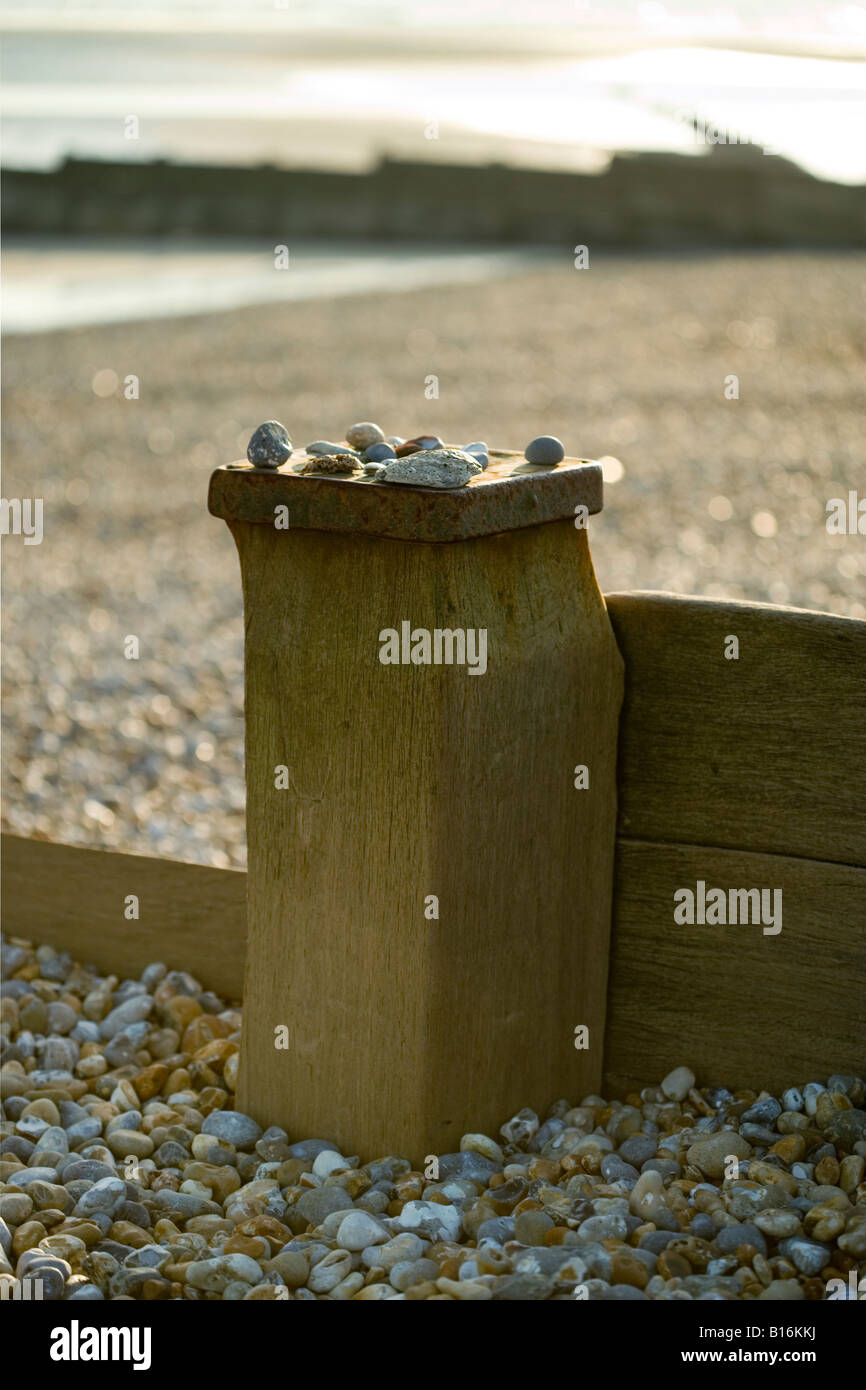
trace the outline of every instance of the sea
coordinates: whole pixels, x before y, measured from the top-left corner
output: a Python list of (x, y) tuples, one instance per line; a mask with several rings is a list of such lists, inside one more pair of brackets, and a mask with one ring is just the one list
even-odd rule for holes
[[(51, 169), (68, 157), (366, 169), (384, 155), (462, 163), (500, 162), (558, 169), (600, 170), (618, 150), (669, 150), (702, 157), (710, 144), (745, 140), (792, 160), (819, 178), (866, 183), (866, 7), (854, 4), (819, 6), (799, 0), (740, 0), (596, 5), (580, 0), (165, 0), (100, 0), (64, 5), (41, 0), (0, 0), (2, 162), (8, 168)], [(264, 290), (258, 249), (246, 244), (76, 245), (11, 242), (5, 252), (4, 331), (39, 331), (84, 322), (188, 312), (258, 302)], [(486, 248), (340, 247), (318, 245), (297, 249), (303, 276), (286, 277), (286, 298), (510, 273), (530, 253)]]

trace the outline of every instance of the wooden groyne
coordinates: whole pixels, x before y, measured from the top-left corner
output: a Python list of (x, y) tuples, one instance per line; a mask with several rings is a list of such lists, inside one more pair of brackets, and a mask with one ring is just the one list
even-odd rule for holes
[(6, 233), (111, 236), (262, 236), (277, 244), (301, 236), (442, 242), (473, 241), (621, 247), (798, 246), (857, 247), (866, 245), (866, 188), (817, 180), (792, 163), (748, 146), (715, 146), (700, 155), (618, 154), (598, 176), (491, 165), (482, 167), (385, 159), (366, 174), (263, 166), (243, 168), (184, 165), (160, 161), (144, 164), (70, 159), (52, 172), (7, 169), (1, 177)]

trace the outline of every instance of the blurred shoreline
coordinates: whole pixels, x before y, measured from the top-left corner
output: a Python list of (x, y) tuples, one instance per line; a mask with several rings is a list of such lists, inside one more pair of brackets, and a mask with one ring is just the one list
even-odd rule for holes
[(276, 271), (273, 248), (254, 240), (178, 238), (128, 239), (33, 237), (5, 237), (3, 253), (2, 334), (49, 333), (88, 325), (129, 322), (216, 313), (245, 307), (466, 284), (505, 277), (556, 260), (556, 253), (542, 248), (445, 246), (293, 239), (287, 272)]

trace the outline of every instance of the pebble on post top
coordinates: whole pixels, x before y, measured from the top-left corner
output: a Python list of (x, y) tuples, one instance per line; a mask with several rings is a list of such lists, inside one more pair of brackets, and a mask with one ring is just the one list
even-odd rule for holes
[[(380, 426), (369, 421), (352, 424), (346, 431), (345, 442), (318, 440), (307, 444), (304, 451), (306, 458), (300, 472), (346, 476), (362, 472), (375, 482), (441, 489), (466, 487), (472, 477), (487, 470), (491, 452), (484, 441), (475, 441), (460, 446), (446, 445), (438, 436), (423, 436), (407, 439), (397, 436), (386, 437)], [(254, 468), (277, 470), (292, 457), (293, 445), (287, 430), (279, 421), (269, 421), (258, 426), (251, 437), (247, 450), (248, 461)], [(556, 466), (566, 457), (562, 442), (552, 436), (539, 436), (528, 443), (523, 455), (527, 463), (540, 467)]]

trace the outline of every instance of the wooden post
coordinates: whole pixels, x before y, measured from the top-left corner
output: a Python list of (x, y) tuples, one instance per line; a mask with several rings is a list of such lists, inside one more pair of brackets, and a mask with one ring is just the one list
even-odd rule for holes
[[(467, 1129), (493, 1133), (518, 1108), (577, 1098), (601, 1085), (613, 870), (617, 723), (622, 694), (622, 665), (590, 558), (585, 518), (602, 507), (600, 466), (572, 459), (550, 469), (531, 468), (515, 455), (499, 454), (466, 488), (444, 492), (296, 472), (304, 456), (272, 472), (236, 465), (217, 470), (211, 482), (209, 509), (229, 523), (240, 553), (244, 597), (248, 870), (248, 934), (243, 1046), (237, 1103), (264, 1123), (281, 1123), (293, 1137), (325, 1137), (366, 1158), (399, 1151), (414, 1160), (454, 1149)], [(422, 657), (419, 629), (475, 632), (475, 664), (440, 664), (382, 664), (383, 632), (406, 623)], [(480, 629), (486, 631), (486, 670), (482, 673)]]

